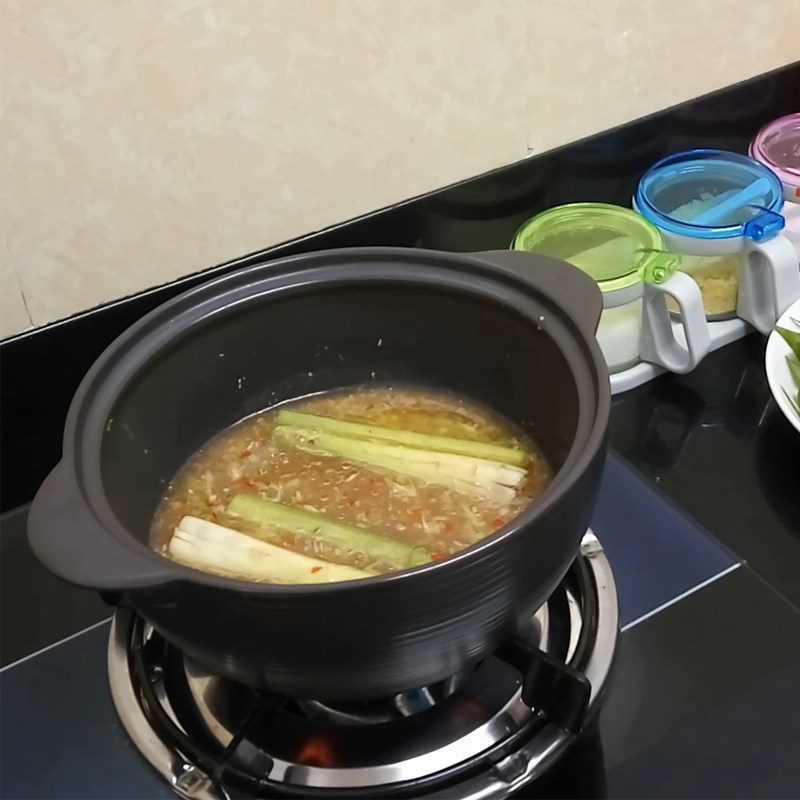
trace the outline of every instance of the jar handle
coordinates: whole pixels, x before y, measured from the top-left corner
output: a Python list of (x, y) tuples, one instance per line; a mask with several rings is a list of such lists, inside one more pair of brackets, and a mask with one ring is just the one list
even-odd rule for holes
[(800, 295), (800, 270), (797, 253), (791, 241), (781, 234), (766, 241), (748, 241), (745, 247), (740, 279), (737, 313), (764, 335), (768, 335), (781, 315)]
[[(710, 349), (710, 334), (699, 288), (693, 279), (683, 273), (677, 272), (662, 283), (645, 283), (643, 299), (643, 323), (640, 344), (640, 355), (643, 360), (660, 365), (673, 372), (682, 374), (690, 371), (703, 359)], [(686, 342), (685, 346), (677, 339), (666, 304), (667, 295), (671, 297), (678, 303)]]

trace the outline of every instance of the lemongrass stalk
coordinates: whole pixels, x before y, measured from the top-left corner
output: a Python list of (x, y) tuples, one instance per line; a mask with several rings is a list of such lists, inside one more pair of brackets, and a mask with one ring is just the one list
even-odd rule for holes
[(500, 502), (510, 502), (516, 494), (511, 487), (519, 485), (525, 477), (525, 471), (499, 463), (452, 454), (436, 453), (396, 445), (353, 439), (319, 431), (295, 428), (290, 426), (279, 426), (273, 433), (274, 441), (318, 455), (338, 456), (368, 465), (375, 466), (420, 478), (435, 484), (450, 486), (463, 493), (491, 498)]
[(386, 441), (422, 449), (475, 457), (519, 466), (525, 463), (528, 457), (525, 451), (504, 445), (393, 429), (366, 424), (345, 421), (283, 409), (278, 412), (277, 424), (315, 429), (345, 436)]
[(440, 472), (430, 464), (405, 461), (386, 457), (382, 458), (376, 457), (368, 462), (362, 462), (371, 467), (397, 474), (409, 476), (431, 484), (448, 487), (462, 494), (477, 498), (490, 500), (500, 505), (507, 505), (514, 500), (516, 493), (514, 489), (494, 482), (489, 482), (478, 484)]
[(174, 560), (194, 568), (224, 573), (257, 581), (292, 584), (306, 584), (328, 583), (365, 578), (377, 574), (371, 571), (325, 561), (270, 544), (248, 535), (197, 517), (185, 516), (176, 528), (168, 546), (168, 553)]
[(426, 548), (405, 543), (330, 519), (320, 514), (295, 508), (284, 504), (262, 498), (254, 494), (239, 494), (234, 497), (227, 507), (227, 513), (251, 523), (268, 529), (277, 528), (306, 537), (313, 538), (329, 546), (364, 555), (369, 563), (379, 562), (398, 569), (416, 566), (431, 561), (431, 555)]

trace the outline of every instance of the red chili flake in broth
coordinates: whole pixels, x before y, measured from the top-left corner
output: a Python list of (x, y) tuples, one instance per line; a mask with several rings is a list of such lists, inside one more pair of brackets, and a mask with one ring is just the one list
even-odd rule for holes
[(240, 456), (241, 460), (242, 459), (249, 457), (253, 453), (249, 450), (243, 450)]
[(251, 480), (242, 480), (241, 482), (240, 480), (240, 485), (244, 487), (252, 488), (256, 486), (255, 482)]
[(444, 532), (448, 534), (454, 533), (453, 532), (455, 528), (454, 524), (450, 522), (446, 522), (444, 526)]
[(494, 518), (496, 519), (492, 520), (491, 524), (493, 528), (498, 529), (504, 526), (505, 525), (505, 521), (504, 520), (499, 518)]
[(317, 573), (322, 570), (322, 567), (320, 566), (315, 566), (311, 568), (311, 573)]
[(442, 560), (446, 558), (446, 554), (438, 553), (432, 553), (430, 558), (434, 561), (438, 561)]

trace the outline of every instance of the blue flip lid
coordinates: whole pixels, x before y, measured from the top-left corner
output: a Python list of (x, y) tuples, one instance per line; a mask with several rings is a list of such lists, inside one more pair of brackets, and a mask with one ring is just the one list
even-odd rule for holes
[(718, 239), (744, 236), (759, 241), (771, 238), (785, 226), (785, 220), (779, 213), (783, 205), (783, 190), (780, 180), (770, 169), (753, 159), (736, 153), (718, 150), (699, 149), (672, 154), (652, 166), (639, 182), (635, 198), (638, 211), (662, 230), (694, 238)]

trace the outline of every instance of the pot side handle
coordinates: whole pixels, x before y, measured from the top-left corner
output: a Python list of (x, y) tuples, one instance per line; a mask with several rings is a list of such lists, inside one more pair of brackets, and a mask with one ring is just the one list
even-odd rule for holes
[(170, 562), (145, 548), (128, 547), (118, 540), (99, 523), (83, 500), (66, 464), (62, 461), (52, 470), (39, 489), (30, 508), (27, 526), (28, 540), (35, 555), (51, 572), (71, 583), (98, 590), (117, 590), (152, 586), (176, 579)]
[(569, 315), (585, 336), (591, 340), (596, 339), (596, 333), (603, 307), (602, 295), (595, 281), (575, 266), (555, 258), (535, 253), (506, 250), (473, 253), (472, 256), (511, 272), (535, 288), (540, 290), (556, 301)]

